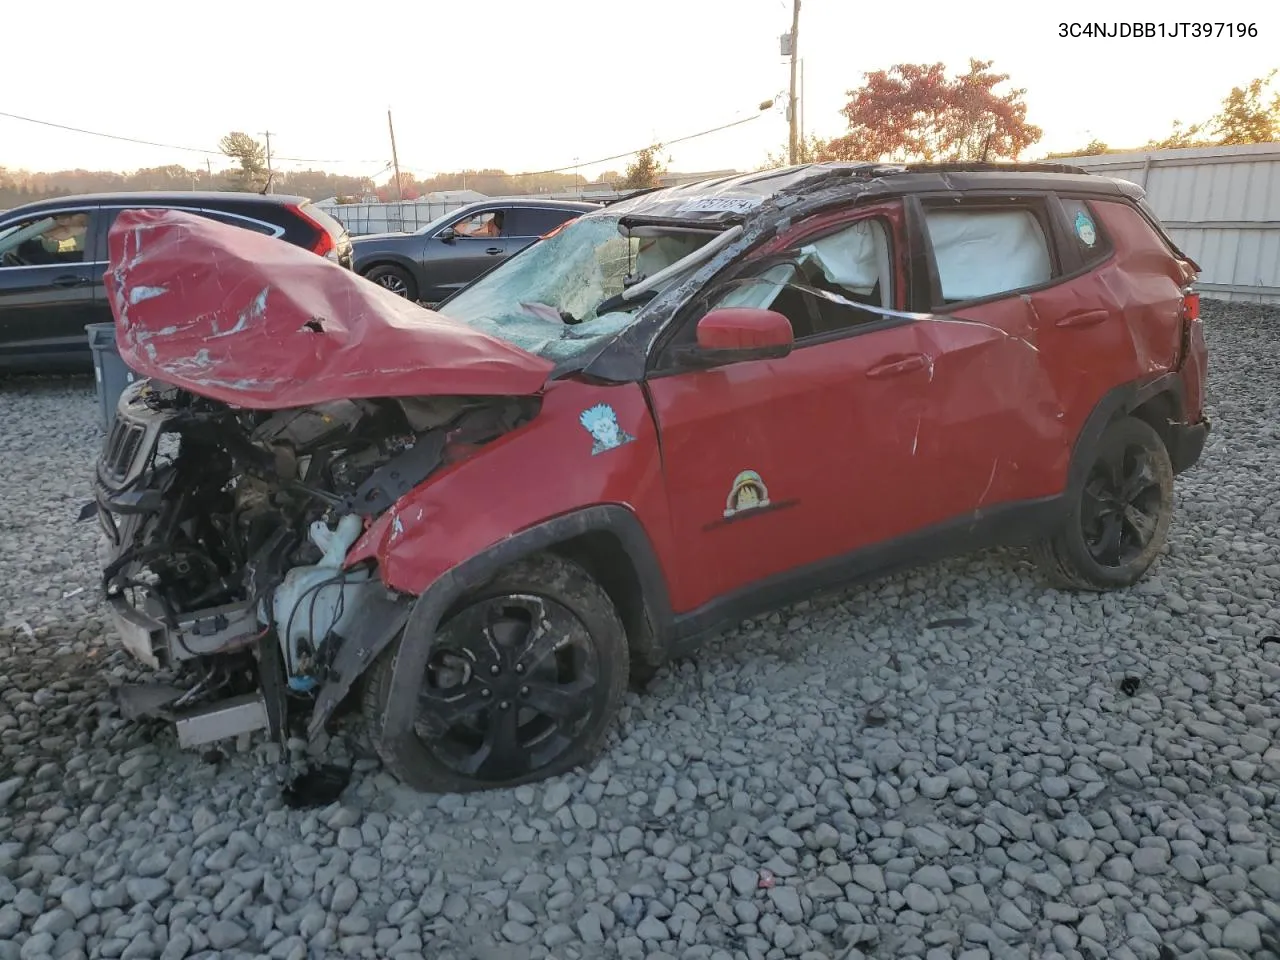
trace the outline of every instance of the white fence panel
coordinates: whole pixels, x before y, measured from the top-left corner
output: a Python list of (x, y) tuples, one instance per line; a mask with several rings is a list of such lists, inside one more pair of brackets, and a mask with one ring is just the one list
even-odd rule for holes
[(1203, 267), (1198, 289), (1211, 298), (1280, 303), (1280, 143), (1269, 143), (1063, 158), (1096, 174), (1128, 180), (1144, 187), (1151, 205), (1175, 241)]
[(352, 237), (378, 233), (395, 232), (413, 232), (449, 212), (466, 205), (468, 201), (407, 202), (381, 203), (324, 204), (323, 209), (342, 223)]

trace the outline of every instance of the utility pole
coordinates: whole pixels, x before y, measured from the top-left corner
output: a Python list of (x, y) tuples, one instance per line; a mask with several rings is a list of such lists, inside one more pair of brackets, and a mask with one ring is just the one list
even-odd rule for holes
[(212, 189), (213, 182), (212, 179), (211, 160), (208, 156), (206, 159), (206, 165), (208, 176), (208, 185), (209, 189)]
[(402, 201), (403, 197), (400, 171), (395, 141), (391, 110), (389, 108), (387, 112), (393, 163), (397, 193), (397, 199)]
[(793, 165), (797, 163), (797, 150), (798, 146), (797, 131), (797, 65), (798, 35), (801, 0), (793, 0), (793, 18), (791, 30), (789, 37), (790, 57), (790, 79), (788, 116), (789, 120), (789, 163)]
[(271, 193), (273, 184), (272, 156), (270, 139), (271, 135), (271, 131), (264, 131), (264, 135), (266, 142), (266, 158), (268, 173), (268, 179), (264, 193)]
[(804, 103), (805, 98), (804, 87), (804, 62), (801, 58), (799, 67), (800, 79), (799, 110), (799, 132), (798, 137), (799, 147), (802, 152), (805, 150), (805, 144)]

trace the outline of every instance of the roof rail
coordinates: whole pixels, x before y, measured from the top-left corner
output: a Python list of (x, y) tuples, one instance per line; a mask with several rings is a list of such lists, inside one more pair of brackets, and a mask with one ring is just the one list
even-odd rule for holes
[(910, 163), (900, 165), (908, 172), (935, 172), (939, 173), (956, 172), (1013, 172), (1046, 173), (1090, 174), (1089, 170), (1076, 165), (1050, 162), (1005, 162), (959, 161), (957, 162), (923, 163)]

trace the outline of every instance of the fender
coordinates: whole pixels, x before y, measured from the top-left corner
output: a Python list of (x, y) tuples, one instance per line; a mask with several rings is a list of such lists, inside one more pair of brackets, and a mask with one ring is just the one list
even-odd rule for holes
[(421, 267), (413, 259), (392, 251), (374, 251), (367, 254), (362, 258), (353, 261), (352, 270), (362, 276), (371, 269), (378, 266), (394, 266), (404, 270), (414, 277), (415, 282), (421, 282), (418, 272)]
[[(1091, 463), (1081, 454), (1097, 446), (1108, 424), (1119, 415), (1127, 415), (1159, 394), (1166, 393), (1172, 394), (1174, 401), (1174, 414), (1181, 423), (1185, 406), (1185, 386), (1179, 372), (1167, 372), (1148, 380), (1126, 383), (1111, 389), (1097, 403), (1082, 427), (1074, 443), (1068, 474), (1066, 493), (1072, 502), (1083, 488)], [(1175, 473), (1180, 464), (1175, 461)]]
[[(417, 643), (429, 643), (445, 614), (460, 598), (484, 585), (501, 570), (521, 559), (589, 533), (602, 532), (615, 536), (633, 564), (640, 581), (645, 615), (660, 645), (665, 647), (673, 618), (666, 584), (654, 548), (635, 513), (620, 505), (600, 504), (574, 511), (532, 526), (447, 570), (414, 601), (397, 604), (390, 601), (366, 622), (360, 635), (345, 640), (334, 661), (331, 675), (319, 692), (307, 729), (314, 739), (357, 680), (402, 630)], [(384, 729), (397, 734), (412, 728), (417, 677), (403, 675), (398, 659), (392, 667), (392, 695), (384, 720)]]

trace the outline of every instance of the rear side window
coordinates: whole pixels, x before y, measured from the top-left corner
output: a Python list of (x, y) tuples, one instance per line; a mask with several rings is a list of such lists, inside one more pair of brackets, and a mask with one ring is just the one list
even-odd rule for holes
[(301, 211), (316, 222), (336, 238), (342, 237), (346, 233), (346, 229), (342, 223), (322, 208), (308, 201), (300, 205)]
[(1078, 249), (1081, 259), (1085, 266), (1090, 266), (1110, 256), (1114, 248), (1109, 238), (1099, 222), (1094, 211), (1089, 203), (1083, 199), (1063, 198), (1061, 202), (1067, 217), (1071, 236)]
[(567, 220), (579, 215), (578, 211), (530, 208), (513, 208), (508, 211), (506, 235), (513, 237), (540, 237), (550, 232)]
[(277, 225), (251, 218), (221, 211), (204, 209), (199, 211), (202, 216), (222, 223), (246, 229), (269, 236), (278, 237), (285, 233), (284, 228)]
[(1053, 261), (1045, 231), (1039, 218), (1029, 206), (1003, 205), (998, 207), (925, 209), (925, 220), (931, 243), (944, 302), (951, 303), (994, 297), (1047, 283), (1054, 277)]

